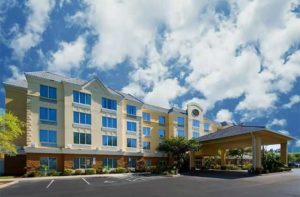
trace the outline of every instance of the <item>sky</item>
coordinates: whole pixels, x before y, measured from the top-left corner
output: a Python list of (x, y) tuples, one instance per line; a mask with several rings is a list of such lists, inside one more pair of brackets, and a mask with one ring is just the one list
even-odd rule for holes
[(238, 124), (263, 125), (270, 129), (299, 138), (289, 144), (289, 151), (300, 151), (300, 0), (275, 0), (271, 1), (251, 0), (222, 0), (196, 1), (184, 0), (180, 1), (162, 0), (145, 1), (141, 0), (107, 0), (74, 1), (66, 0), (39, 0), (17, 1), (0, 1), (0, 112), (5, 108), (3, 81), (24, 79), (24, 72), (45, 70), (64, 75), (88, 80), (97, 75), (108, 87), (133, 94), (147, 103), (168, 108), (174, 106), (184, 108), (189, 101), (198, 102), (205, 111), (206, 117), (218, 121), (229, 121)]

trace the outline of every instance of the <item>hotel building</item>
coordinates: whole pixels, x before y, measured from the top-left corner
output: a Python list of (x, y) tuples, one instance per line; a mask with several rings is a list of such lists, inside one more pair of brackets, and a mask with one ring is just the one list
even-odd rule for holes
[(43, 165), (61, 172), (67, 168), (86, 168), (93, 167), (97, 168), (106, 166), (112, 168), (119, 166), (126, 167), (135, 167), (139, 161), (147, 165), (154, 165), (165, 160), (167, 156), (155, 150), (159, 143), (165, 138), (180, 136), (188, 138), (196, 138), (216, 131), (221, 128), (220, 124), (204, 117), (202, 108), (197, 103), (189, 103), (185, 109), (172, 108), (168, 109), (148, 104), (131, 95), (109, 88), (96, 77), (87, 81), (58, 75), (50, 72), (41, 71), (25, 73), (26, 81), (8, 81), (4, 83), (6, 99), (6, 110), (13, 113), (26, 123), (25, 133), (16, 141), (19, 154), (13, 157), (5, 157), (5, 170), (7, 174), (22, 174), (29, 170), (38, 169)]

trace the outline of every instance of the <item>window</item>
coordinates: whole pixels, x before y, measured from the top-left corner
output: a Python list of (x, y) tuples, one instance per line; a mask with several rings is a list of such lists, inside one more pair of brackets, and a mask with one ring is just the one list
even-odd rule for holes
[(127, 121), (127, 131), (132, 132), (136, 132), (136, 122), (133, 122)]
[(165, 136), (165, 130), (161, 129), (159, 129), (158, 132), (159, 138), (164, 138)]
[(178, 126), (184, 126), (184, 117), (177, 117), (177, 122)]
[(76, 169), (82, 169), (91, 168), (92, 166), (92, 158), (74, 158), (73, 161), (73, 168)]
[(102, 126), (108, 128), (117, 128), (117, 119), (115, 118), (106, 117), (102, 117)]
[(57, 136), (56, 131), (50, 130), (40, 130), (40, 143), (44, 146), (56, 146), (57, 144)]
[(57, 98), (57, 89), (53, 87), (42, 85), (40, 85), (40, 97), (51, 99), (56, 100)]
[(180, 129), (178, 129), (177, 132), (177, 136), (180, 137), (184, 137), (185, 135), (184, 130)]
[(80, 144), (91, 145), (91, 134), (89, 133), (83, 133), (75, 132), (72, 134), (74, 134), (73, 138), (74, 144)]
[(103, 167), (112, 168), (117, 168), (117, 160), (116, 159), (108, 158), (104, 158), (103, 161)]
[(107, 109), (116, 110), (117, 108), (117, 104), (116, 100), (114, 100), (106, 98), (103, 97), (102, 100), (102, 107)]
[(209, 123), (205, 123), (204, 126), (204, 130), (208, 132), (210, 128), (210, 127)]
[(150, 118), (150, 113), (144, 112), (143, 113), (143, 120), (146, 121), (150, 122), (151, 116)]
[(191, 137), (196, 138), (200, 137), (200, 133), (197, 131), (193, 131), (192, 135), (194, 135)]
[(41, 168), (43, 166), (47, 166), (48, 170), (56, 170), (57, 168), (57, 159), (55, 158), (45, 157), (41, 157), (40, 160), (40, 164)]
[(143, 127), (143, 135), (146, 136), (150, 136), (151, 132), (150, 134), (151, 130), (150, 127)]
[(127, 106), (126, 110), (127, 108), (127, 114), (132, 115), (134, 115), (135, 117), (136, 113), (136, 106), (128, 105)]
[(103, 135), (102, 138), (102, 142), (103, 146), (117, 146), (117, 136), (113, 136)]
[(165, 117), (163, 116), (159, 116), (159, 124), (161, 125), (165, 125)]
[(91, 114), (84, 113), (80, 112), (73, 112), (73, 119), (74, 123), (81, 124), (86, 124), (90, 125), (91, 123)]
[(89, 105), (91, 105), (91, 95), (89, 94), (76, 91), (73, 91), (73, 102), (78, 103)]
[(133, 138), (127, 138), (127, 147), (136, 148), (137, 144), (137, 140)]
[(57, 120), (56, 113), (56, 109), (47, 108), (43, 107), (40, 107), (40, 120), (44, 122), (46, 121), (47, 122), (56, 122)]
[(132, 158), (133, 157), (128, 157), (128, 167), (131, 168), (135, 168), (136, 166), (136, 159)]
[(146, 150), (150, 150), (150, 142), (143, 142), (143, 149)]
[(196, 128), (199, 128), (200, 126), (200, 121), (198, 120), (192, 120), (192, 126)]

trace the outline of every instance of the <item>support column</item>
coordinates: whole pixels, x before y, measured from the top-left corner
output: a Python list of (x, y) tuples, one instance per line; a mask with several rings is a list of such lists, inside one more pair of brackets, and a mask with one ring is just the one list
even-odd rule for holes
[(192, 150), (189, 155), (190, 155), (190, 171), (194, 170), (195, 168), (195, 154)]
[(221, 167), (223, 170), (226, 166), (226, 150), (225, 149), (221, 149)]
[(280, 161), (284, 163), (283, 164), (287, 165), (288, 163), (288, 153), (287, 142), (283, 143), (281, 143), (280, 146)]
[(262, 169), (261, 154), (261, 138), (258, 136), (254, 136), (253, 134), (252, 139), (252, 152), (253, 156), (252, 160), (254, 170), (260, 170)]

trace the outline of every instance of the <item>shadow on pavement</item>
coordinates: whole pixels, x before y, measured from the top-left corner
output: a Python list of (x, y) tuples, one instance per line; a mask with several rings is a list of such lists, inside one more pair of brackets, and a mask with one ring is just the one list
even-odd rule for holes
[(238, 171), (234, 171), (220, 170), (200, 170), (202, 171), (191, 172), (184, 174), (181, 175), (190, 176), (206, 177), (211, 178), (228, 179), (237, 179), (250, 177), (252, 175), (249, 175), (247, 171), (241, 171), (243, 170)]

